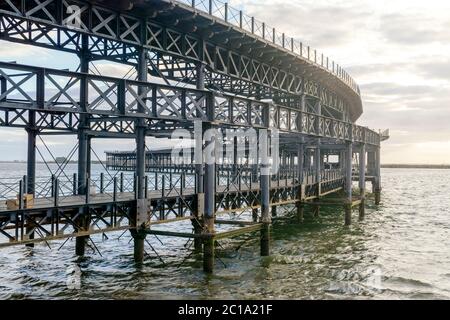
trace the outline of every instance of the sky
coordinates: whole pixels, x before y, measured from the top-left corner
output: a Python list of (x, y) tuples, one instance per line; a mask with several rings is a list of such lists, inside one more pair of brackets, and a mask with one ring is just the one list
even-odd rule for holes
[[(437, 0), (420, 1), (410, 0), (232, 0), (229, 5), (242, 9), (248, 14), (322, 52), (345, 68), (360, 85), (364, 108), (364, 113), (357, 123), (376, 130), (390, 129), (391, 139), (382, 145), (382, 163), (450, 164), (450, 30), (450, 2)], [(59, 68), (75, 68), (78, 61), (69, 55), (0, 41), (0, 60)], [(0, 129), (0, 153), (5, 160), (26, 159), (25, 132)], [(133, 140), (115, 140), (107, 142), (95, 141), (99, 156), (106, 150), (133, 150)], [(46, 142), (58, 156), (68, 154), (76, 139), (47, 137)], [(99, 67), (102, 72), (111, 74), (123, 72), (121, 67), (103, 63)], [(150, 146), (157, 143), (153, 140), (149, 140)]]

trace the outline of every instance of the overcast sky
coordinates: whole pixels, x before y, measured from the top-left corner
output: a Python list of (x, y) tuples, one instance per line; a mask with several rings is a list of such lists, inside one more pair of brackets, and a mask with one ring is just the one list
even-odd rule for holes
[[(230, 5), (243, 9), (247, 13), (323, 52), (344, 67), (360, 85), (363, 98), (364, 114), (358, 123), (376, 129), (391, 129), (391, 139), (383, 145), (382, 157), (383, 163), (411, 163), (450, 164), (450, 57), (450, 1), (431, 0), (425, 1), (405, 0), (233, 0)], [(60, 68), (76, 66), (76, 59), (64, 54), (0, 42), (0, 61), (14, 60), (22, 63), (43, 65)], [(5, 159), (25, 159), (24, 133), (1, 130), (0, 151)], [(50, 138), (49, 143), (59, 156), (68, 153), (75, 141), (69, 137), (62, 140)], [(95, 142), (100, 154), (107, 149), (133, 149), (132, 141), (114, 141), (113, 143)], [(104, 66), (105, 70), (111, 70), (111, 66)], [(31, 53), (34, 59), (29, 59)]]

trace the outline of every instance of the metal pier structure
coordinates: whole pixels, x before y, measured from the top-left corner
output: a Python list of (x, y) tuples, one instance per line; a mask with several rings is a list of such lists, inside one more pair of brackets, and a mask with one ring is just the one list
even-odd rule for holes
[[(27, 174), (19, 180), (0, 179), (0, 247), (34, 244), (59, 239), (76, 238), (75, 253), (84, 256), (86, 244), (91, 235), (129, 229), (134, 239), (134, 257), (137, 264), (143, 261), (146, 235), (152, 234), (193, 239), (194, 250), (203, 252), (204, 270), (213, 273), (216, 239), (260, 232), (262, 257), (270, 254), (270, 236), (272, 221), (279, 216), (278, 208), (293, 208), (299, 223), (303, 220), (304, 206), (311, 206), (317, 216), (321, 206), (338, 205), (345, 209), (345, 225), (351, 225), (353, 208), (358, 206), (360, 218), (364, 216), (367, 180), (372, 182), (376, 204), (381, 203), (380, 146), (387, 136), (355, 124), (363, 111), (358, 85), (338, 64), (304, 44), (218, 0), (126, 0), (104, 1), (62, 0), (8, 0), (0, 2), (0, 40), (66, 52), (79, 57), (79, 68), (75, 71), (60, 70), (0, 61), (0, 127), (24, 129), (28, 136)], [(77, 137), (77, 143), (67, 158), (60, 161), (48, 180), (36, 176), (36, 164), (41, 152), (37, 142), (48, 150), (45, 138), (72, 135)], [(104, 170), (99, 176), (91, 173), (91, 164), (98, 155), (92, 145), (95, 139), (131, 139), (133, 152), (109, 152)], [(187, 156), (184, 163), (174, 161), (170, 150), (154, 151), (176, 132), (184, 132), (194, 143), (198, 156)], [(102, 60), (129, 66), (133, 72), (124, 78), (104, 76), (95, 67)], [(168, 224), (182, 220), (192, 221), (192, 229), (174, 233)], [(250, 211), (253, 219), (225, 219), (227, 213)], [(77, 174), (67, 174), (67, 166), (70, 159), (77, 159)], [(226, 131), (238, 132), (233, 139), (223, 138)], [(255, 158), (250, 151), (253, 144), (260, 146)], [(352, 182), (356, 178), (359, 190), (354, 193)], [(231, 159), (223, 152), (226, 148), (233, 150)], [(218, 225), (230, 226), (223, 232), (218, 232)], [(167, 224), (166, 231), (153, 226)], [(214, 161), (205, 161), (207, 151)], [(279, 146), (279, 152), (274, 151), (275, 141)]]

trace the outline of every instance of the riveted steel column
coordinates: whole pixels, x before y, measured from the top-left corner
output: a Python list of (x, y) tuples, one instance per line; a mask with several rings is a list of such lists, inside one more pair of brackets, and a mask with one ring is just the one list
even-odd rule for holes
[[(194, 125), (195, 153), (195, 169), (196, 203), (194, 215), (195, 219), (192, 222), (195, 235), (201, 235), (203, 228), (202, 221), (204, 213), (204, 177), (203, 154), (203, 130), (201, 121), (196, 121)], [(197, 74), (196, 83), (196, 88), (199, 90), (205, 90), (205, 64), (199, 62), (196, 67)], [(201, 252), (203, 243), (202, 238), (194, 238), (194, 250), (197, 252)]]
[(215, 196), (216, 190), (215, 186), (216, 170), (216, 140), (217, 138), (215, 130), (209, 123), (205, 123), (204, 128), (205, 146), (204, 150), (205, 156), (205, 176), (204, 174), (205, 201), (204, 224), (203, 261), (204, 271), (211, 274), (214, 270), (215, 250), (214, 245), (215, 247)]
[(259, 148), (261, 156), (261, 176), (260, 180), (261, 198), (261, 209), (262, 221), (263, 225), (261, 231), (261, 256), (270, 256), (270, 230), (271, 226), (270, 205), (270, 173), (269, 150), (269, 139), (267, 130), (261, 130), (259, 136)]
[[(85, 195), (90, 192), (89, 187), (87, 184), (88, 178), (88, 161), (89, 159), (88, 152), (90, 152), (89, 145), (89, 138), (86, 132), (89, 128), (89, 118), (87, 114), (83, 113), (80, 115), (80, 119), (78, 131), (78, 195)], [(88, 35), (82, 35), (82, 49), (80, 53), (80, 69), (81, 73), (88, 74), (89, 72), (89, 62)], [(88, 88), (87, 81), (85, 78), (80, 89), (81, 97), (81, 110), (86, 111), (88, 107)], [(86, 243), (89, 238), (88, 236), (82, 236), (80, 237), (76, 237), (76, 242), (75, 247), (76, 255), (81, 256), (85, 255), (85, 247)], [(77, 222), (80, 231), (86, 231), (88, 220), (89, 208), (80, 208), (81, 215)]]
[[(137, 264), (142, 263), (144, 259), (144, 242), (146, 237), (144, 232), (146, 220), (147, 207), (146, 202), (147, 202), (145, 188), (145, 168), (146, 146), (146, 128), (147, 130), (145, 119), (140, 118), (136, 120), (136, 169), (135, 173), (136, 177), (136, 186), (135, 190), (137, 202), (136, 205), (136, 213), (135, 230), (132, 234), (134, 241), (134, 259)], [(148, 82), (148, 71), (147, 51), (143, 48), (139, 48), (138, 55), (138, 67), (137, 65), (138, 80), (142, 82)], [(138, 103), (138, 109), (140, 113), (145, 113), (144, 107)], [(139, 88), (138, 93), (140, 97), (143, 93), (143, 88)]]
[[(27, 128), (26, 127), (28, 141), (27, 146), (27, 188), (26, 192), (34, 197), (35, 197), (35, 190), (36, 168), (36, 142), (37, 130), (35, 125), (36, 121), (36, 116), (35, 111), (29, 111), (29, 122)], [(34, 232), (32, 232), (32, 228), (27, 221), (26, 233), (30, 240), (34, 239)], [(35, 244), (31, 243), (26, 245), (28, 247), (34, 247)]]

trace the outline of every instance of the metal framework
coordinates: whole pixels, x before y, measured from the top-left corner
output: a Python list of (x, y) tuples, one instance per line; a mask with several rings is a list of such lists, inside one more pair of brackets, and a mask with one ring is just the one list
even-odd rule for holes
[[(204, 271), (213, 272), (215, 239), (261, 230), (261, 255), (269, 255), (271, 217), (270, 208), (275, 219), (277, 207), (294, 205), (301, 222), (305, 204), (313, 204), (317, 213), (321, 205), (331, 205), (325, 198), (331, 194), (346, 194), (338, 197), (346, 212), (346, 224), (351, 224), (351, 208), (358, 205), (363, 216), (367, 180), (372, 181), (377, 204), (380, 200), (380, 145), (388, 136), (355, 124), (363, 111), (359, 88), (354, 80), (338, 65), (309, 47), (217, 0), (124, 0), (108, 6), (102, 1), (61, 0), (5, 0), (0, 3), (0, 40), (47, 48), (75, 54), (81, 59), (78, 71), (59, 70), (0, 61), (0, 127), (25, 128), (28, 138), (27, 175), (18, 181), (0, 180), (0, 197), (5, 200), (18, 195), (17, 208), (12, 209), (0, 204), (0, 247), (75, 237), (77, 254), (83, 255), (86, 242), (92, 234), (129, 229), (134, 239), (136, 261), (142, 263), (145, 237), (148, 233), (193, 238), (196, 250), (204, 249)], [(146, 151), (146, 136), (169, 138), (177, 128), (194, 134), (196, 123), (201, 123), (204, 130), (255, 130), (263, 150), (254, 162), (249, 153), (250, 139), (221, 141), (218, 135), (195, 141), (196, 149), (228, 144), (237, 151), (238, 145), (245, 145), (243, 156), (227, 159), (219, 151), (214, 163), (180, 165), (172, 162), (169, 151)], [(67, 163), (58, 166), (57, 174), (43, 180), (36, 177), (36, 139), (46, 135), (67, 135), (77, 135), (78, 143), (70, 155), (78, 154), (78, 173), (70, 177), (63, 172)], [(98, 176), (91, 174), (92, 138), (126, 138), (135, 140), (136, 151), (124, 153), (108, 153), (105, 171)], [(109, 77), (92, 72), (90, 66), (101, 59), (135, 67), (137, 79)], [(181, 233), (155, 231), (151, 225), (191, 219), (194, 231)], [(280, 132), (280, 155), (271, 156), (280, 164), (278, 174), (270, 174), (269, 139), (267, 132)], [(221, 214), (252, 211), (252, 221), (218, 219)], [(234, 225), (235, 229), (222, 233), (216, 233), (215, 224)], [(359, 193), (355, 198), (352, 191), (352, 181), (358, 173)], [(354, 155), (358, 155), (358, 169), (354, 170)], [(34, 199), (33, 207), (27, 204), (29, 194)]]

